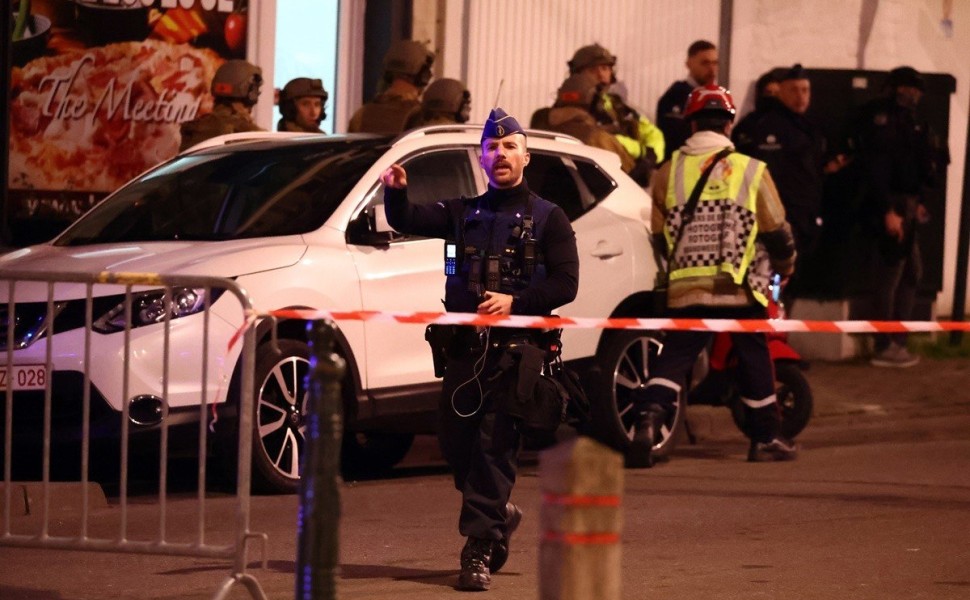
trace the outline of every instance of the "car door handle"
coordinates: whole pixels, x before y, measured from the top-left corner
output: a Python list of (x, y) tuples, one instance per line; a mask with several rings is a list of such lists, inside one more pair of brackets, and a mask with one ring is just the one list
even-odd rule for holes
[(623, 248), (618, 244), (605, 240), (600, 240), (590, 253), (592, 256), (603, 259), (611, 258), (619, 255), (623, 253)]

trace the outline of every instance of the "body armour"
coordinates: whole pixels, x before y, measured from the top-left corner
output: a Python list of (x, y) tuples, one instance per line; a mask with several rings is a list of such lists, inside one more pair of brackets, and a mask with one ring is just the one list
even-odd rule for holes
[[(736, 286), (746, 286), (760, 305), (767, 306), (771, 273), (770, 260), (767, 251), (757, 242), (758, 228), (756, 212), (758, 188), (765, 171), (765, 163), (739, 153), (732, 153), (718, 163), (701, 193), (693, 216), (680, 240), (671, 261), (669, 276), (671, 283), (683, 278), (728, 276)], [(669, 254), (683, 222), (683, 209), (704, 168), (714, 154), (689, 155), (676, 151), (673, 156), (665, 203), (668, 209), (664, 230)]]
[(277, 131), (282, 132), (309, 133), (325, 133), (319, 127), (307, 128), (302, 127), (294, 121), (281, 118), (277, 124)]
[(192, 146), (206, 140), (220, 135), (253, 131), (264, 131), (254, 121), (248, 111), (235, 110), (232, 106), (225, 104), (216, 104), (212, 111), (194, 120), (182, 123), (180, 129), (182, 138), (179, 150), (183, 151)]
[(369, 102), (360, 107), (352, 117), (348, 127), (348, 133), (399, 133), (405, 131), (409, 120), (415, 113), (419, 113), (421, 105), (417, 95), (410, 97), (385, 92), (379, 95)]
[[(562, 209), (530, 192), (525, 184), (508, 189), (489, 188), (482, 196), (439, 201), (432, 205), (414, 205), (406, 200), (406, 191), (385, 188), (385, 210), (390, 224), (398, 231), (429, 237), (436, 237), (458, 245), (458, 264), (454, 275), (449, 275), (446, 280), (445, 307), (450, 312), (476, 312), (487, 285), (488, 256), (498, 257), (496, 286), (489, 289), (513, 296), (512, 314), (545, 315), (574, 299), (577, 290), (579, 265), (574, 233)], [(525, 228), (531, 205), (535, 257), (531, 276), (526, 265)]]
[[(541, 236), (540, 225), (544, 225), (554, 205), (529, 192), (526, 206), (514, 211), (494, 211), (485, 198), (449, 200), (445, 203), (450, 213), (456, 217), (456, 240), (460, 262), (456, 274), (447, 278), (445, 305), (449, 312), (475, 312), (485, 290), (512, 295), (536, 283), (545, 279), (545, 270), (536, 245)], [(526, 250), (531, 243), (532, 250)], [(531, 259), (526, 258), (531, 251)]]

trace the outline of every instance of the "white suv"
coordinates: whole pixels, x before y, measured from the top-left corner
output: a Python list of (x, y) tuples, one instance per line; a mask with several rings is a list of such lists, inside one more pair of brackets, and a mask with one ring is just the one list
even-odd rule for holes
[[(411, 202), (482, 194), (487, 180), (478, 166), (480, 127), (456, 126), (416, 130), (398, 137), (237, 134), (208, 141), (140, 176), (99, 204), (54, 240), (0, 257), (0, 272), (85, 272), (122, 271), (230, 277), (248, 292), (258, 311), (292, 308), (409, 312), (443, 310), (442, 241), (398, 234), (383, 226), (381, 172), (394, 162), (406, 165)], [(525, 174), (532, 191), (564, 208), (576, 231), (580, 260), (580, 286), (576, 300), (557, 311), (564, 316), (642, 316), (650, 305), (656, 270), (645, 225), (650, 209), (649, 195), (622, 172), (616, 155), (549, 132), (531, 131), (528, 139), (531, 161)], [(439, 388), (421, 326), (376, 320), (339, 322), (338, 350), (347, 360), (345, 465), (362, 469), (387, 468), (405, 456), (415, 433), (432, 432)], [(265, 489), (293, 490), (299, 479), (298, 457), (303, 443), (303, 377), (309, 365), (304, 322), (280, 322), (281, 353), (273, 352), (268, 321), (258, 327), (254, 474)], [(625, 395), (643, 382), (652, 346), (650, 333), (568, 329), (563, 335), (564, 359), (585, 370), (596, 358), (607, 376), (593, 398), (609, 398), (598, 403), (608, 437), (621, 444), (631, 425)], [(201, 349), (201, 290), (184, 290), (189, 299), (173, 311), (167, 417), (174, 423), (198, 414)], [(117, 324), (117, 303), (97, 287), (91, 375), (98, 406), (117, 423), (123, 403), (119, 367), (125, 339)], [(239, 345), (226, 352), (227, 341), (241, 321), (239, 303), (230, 293), (212, 297), (210, 355), (210, 397), (230, 417), (234, 400), (228, 377), (238, 370)], [(57, 301), (64, 306), (53, 326), (52, 393), (62, 404), (81, 401), (78, 358), (85, 321), (58, 322), (83, 295), (83, 290), (59, 288)], [(141, 311), (132, 331), (134, 363), (128, 399), (161, 397), (162, 311)], [(48, 339), (44, 336), (47, 286), (17, 284), (17, 319), (34, 310), (34, 328), (18, 326), (13, 362), (22, 365), (43, 363)], [(0, 288), (3, 348), (9, 324), (7, 285)], [(134, 430), (158, 427), (142, 418)], [(141, 305), (159, 301), (148, 291)]]

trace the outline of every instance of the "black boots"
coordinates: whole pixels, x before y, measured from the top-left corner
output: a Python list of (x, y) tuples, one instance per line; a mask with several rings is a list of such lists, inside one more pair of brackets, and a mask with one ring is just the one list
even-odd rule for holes
[(502, 568), (507, 560), (509, 553), (510, 540), (512, 533), (516, 530), (520, 523), (522, 518), (522, 511), (510, 501), (506, 506), (505, 534), (502, 539), (494, 543), (492, 550), (492, 554), (490, 566), (491, 573), (496, 573)]
[(661, 429), (666, 420), (666, 410), (658, 404), (651, 404), (641, 412), (635, 425), (634, 436), (626, 455), (626, 467), (631, 468), (651, 468), (656, 463), (653, 454), (653, 445), (659, 441)]
[(461, 569), (458, 580), (458, 589), (466, 591), (484, 591), (490, 588), (491, 573), (499, 572), (508, 559), (511, 535), (518, 527), (522, 518), (522, 511), (515, 505), (510, 502), (506, 506), (505, 533), (501, 539), (496, 541), (472, 537), (468, 537), (461, 554)]
[(490, 565), (492, 558), (492, 540), (468, 537), (462, 550), (460, 563), (461, 569), (458, 579), (458, 589), (465, 591), (484, 591), (489, 589), (490, 583)]

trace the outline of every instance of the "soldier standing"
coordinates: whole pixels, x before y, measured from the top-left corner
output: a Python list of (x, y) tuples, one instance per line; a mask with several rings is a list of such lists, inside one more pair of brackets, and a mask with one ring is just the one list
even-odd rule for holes
[(313, 79), (301, 77), (289, 81), (280, 92), (279, 106), (282, 117), (277, 126), (278, 131), (292, 132), (323, 133), (319, 124), (326, 118), (325, 107), (328, 95), (320, 79)]
[(254, 121), (251, 114), (252, 108), (257, 102), (263, 80), (261, 69), (244, 60), (234, 59), (226, 62), (217, 70), (211, 83), (211, 92), (215, 99), (215, 105), (212, 111), (193, 120), (182, 123), (180, 127), (181, 135), (180, 152), (207, 139), (225, 134), (252, 131), (264, 131)]
[(546, 115), (547, 129), (573, 136), (588, 145), (609, 150), (617, 154), (621, 160), (621, 168), (643, 187), (647, 186), (654, 162), (643, 157), (634, 157), (618, 139), (619, 135), (612, 134), (608, 127), (601, 124), (593, 114), (598, 100), (601, 96), (600, 83), (595, 77), (586, 73), (580, 73), (567, 78), (558, 90), (556, 102)]
[(371, 101), (360, 107), (352, 117), (348, 126), (348, 132), (397, 133), (404, 131), (413, 114), (420, 110), (420, 94), (432, 77), (431, 67), (436, 56), (421, 43), (411, 40), (401, 40), (392, 45), (384, 57), (384, 67), (383, 82), (386, 88)]
[[(488, 190), (480, 197), (443, 200), (431, 205), (412, 204), (407, 197), (407, 174), (401, 165), (393, 165), (382, 174), (388, 222), (397, 230), (422, 236), (444, 238), (456, 251), (457, 264), (446, 268), (445, 306), (447, 311), (505, 315), (545, 315), (576, 298), (579, 264), (575, 235), (564, 211), (556, 205), (531, 193), (522, 175), (529, 160), (525, 133), (515, 119), (496, 107), (485, 122), (481, 142), (481, 165), (489, 180)], [(499, 408), (507, 403), (512, 391), (504, 377), (495, 377), (500, 360), (513, 343), (537, 349), (541, 332), (534, 330), (462, 327), (449, 342), (440, 409), (439, 440), (443, 454), (453, 470), (455, 487), (463, 494), (458, 530), (467, 540), (461, 552), (458, 588), (475, 592), (489, 589), (493, 572), (498, 572), (508, 557), (510, 537), (522, 518), (522, 512), (509, 501), (515, 478), (520, 439), (520, 422)]]
[(424, 126), (458, 124), (466, 123), (469, 119), (471, 107), (471, 100), (470, 93), (462, 82), (448, 78), (437, 79), (428, 86), (422, 97), (421, 110), (413, 114), (406, 128), (410, 129)]
[(665, 153), (665, 143), (662, 131), (628, 104), (621, 96), (610, 89), (617, 82), (616, 73), (617, 58), (604, 47), (595, 43), (578, 49), (567, 63), (571, 76), (583, 73), (593, 76), (601, 86), (594, 113), (598, 121), (612, 132), (634, 160), (641, 160), (652, 166), (663, 161)]

